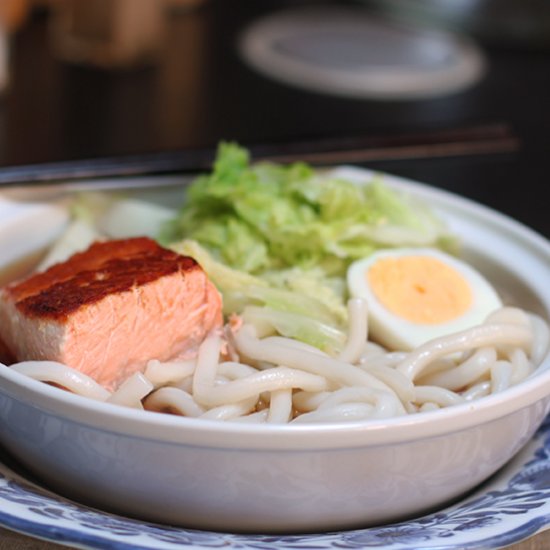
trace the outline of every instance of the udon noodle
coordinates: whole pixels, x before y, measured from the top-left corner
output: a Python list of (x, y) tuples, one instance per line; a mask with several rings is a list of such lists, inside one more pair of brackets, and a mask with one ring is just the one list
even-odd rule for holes
[(35, 379), (55, 384), (86, 397), (130, 407), (191, 417), (228, 421), (280, 424), (284, 423), (333, 422), (388, 418), (449, 407), (503, 391), (527, 378), (541, 362), (548, 348), (550, 336), (546, 322), (538, 316), (513, 307), (504, 307), (496, 311), (482, 324), (466, 330), (429, 341), (411, 352), (390, 352), (368, 339), (367, 301), (358, 298), (348, 301), (349, 325), (346, 345), (338, 354), (331, 355), (311, 346), (266, 330), (265, 326), (229, 323), (223, 331), (212, 333), (202, 342), (195, 360), (163, 362), (151, 359), (143, 373), (134, 374), (112, 394), (87, 376), (69, 367), (50, 361), (26, 361), (10, 367)]

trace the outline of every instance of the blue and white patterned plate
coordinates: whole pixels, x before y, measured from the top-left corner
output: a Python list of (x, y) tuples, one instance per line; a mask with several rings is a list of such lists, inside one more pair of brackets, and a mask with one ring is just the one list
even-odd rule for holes
[(88, 548), (109, 548), (114, 550), (147, 549), (161, 550), (192, 549), (247, 549), (252, 550), (288, 548), (299, 549), (330, 549), (383, 548), (387, 550), (401, 550), (413, 547), (445, 549), (500, 548), (522, 540), (550, 526), (550, 416), (529, 444), (507, 466), (470, 496), (457, 504), (417, 519), (385, 526), (339, 532), (304, 535), (250, 535), (206, 532), (147, 523), (110, 514), (68, 501), (39, 487), (0, 463), (0, 526), (36, 537), (75, 547)]

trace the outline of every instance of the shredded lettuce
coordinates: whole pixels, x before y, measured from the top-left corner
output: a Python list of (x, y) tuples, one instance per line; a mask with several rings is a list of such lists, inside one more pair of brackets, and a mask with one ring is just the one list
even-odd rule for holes
[(142, 236), (155, 237), (158, 233), (165, 222), (173, 217), (174, 211), (164, 206), (142, 200), (129, 197), (124, 197), (117, 200), (114, 200), (98, 219), (97, 223), (101, 231), (105, 234), (114, 239), (121, 239)]
[(53, 244), (46, 255), (36, 268), (37, 272), (45, 270), (54, 264), (65, 261), (74, 254), (86, 250), (94, 241), (103, 239), (107, 237), (97, 225), (97, 219), (112, 203), (112, 199), (103, 193), (93, 192), (84, 192), (75, 195), (75, 198), (71, 201), (69, 209), (71, 220), (66, 229)]
[(98, 232), (106, 238), (121, 239), (142, 236), (148, 236), (154, 239), (162, 229), (165, 223), (173, 217), (175, 213), (173, 209), (148, 201), (125, 195), (121, 192), (100, 192), (89, 191), (76, 194), (71, 204), (72, 219), (94, 226)]
[(53, 244), (46, 255), (35, 269), (38, 271), (43, 271), (50, 267), (54, 264), (65, 261), (75, 253), (83, 251), (87, 248), (95, 241), (103, 237), (92, 224), (85, 220), (76, 218), (71, 221), (63, 233)]
[[(343, 334), (341, 328), (346, 319), (346, 310), (328, 286), (324, 287), (321, 283), (312, 284), (312, 289), (319, 288), (318, 298), (308, 292), (299, 291), (300, 284), (296, 274), (286, 274), (295, 286), (289, 291), (281, 281), (276, 285), (271, 281), (230, 267), (218, 261), (203, 247), (196, 241), (187, 239), (171, 244), (171, 249), (181, 254), (193, 257), (202, 267), (223, 296), (223, 306), (225, 314), (248, 312), (244, 319), (260, 322), (277, 329), (280, 334), (289, 337), (294, 337), (323, 349), (327, 346), (336, 350), (342, 343)], [(312, 275), (306, 280), (314, 282), (314, 276)]]
[(200, 177), (190, 186), (185, 203), (176, 217), (165, 224), (160, 235), (161, 242), (168, 244), (183, 238), (195, 240), (205, 247), (219, 260), (236, 269), (258, 275), (269, 271), (293, 268), (308, 270), (321, 267), (328, 276), (343, 276), (350, 263), (382, 247), (395, 246), (445, 246), (449, 236), (443, 223), (424, 205), (384, 184), (380, 177), (366, 185), (359, 185), (342, 179), (319, 175), (308, 165), (296, 163), (287, 166), (268, 163), (251, 164), (248, 152), (234, 143), (221, 143), (212, 173)]
[(455, 242), (444, 223), (424, 204), (385, 184), (380, 176), (363, 185), (339, 177), (319, 173), (304, 163), (285, 165), (265, 162), (252, 164), (248, 151), (235, 143), (223, 142), (219, 146), (212, 172), (199, 177), (189, 186), (185, 202), (176, 215), (163, 225), (158, 238), (163, 245), (196, 258), (224, 296), (224, 312), (246, 313), (245, 318), (276, 328), (278, 332), (320, 347), (335, 349), (340, 345), (347, 318), (345, 275), (350, 263), (384, 247), (431, 246), (450, 249)]
[(87, 248), (95, 241), (107, 239), (121, 239), (140, 236), (156, 237), (165, 222), (174, 216), (174, 210), (154, 203), (126, 196), (122, 193), (89, 191), (76, 194), (70, 204), (71, 221), (65, 231), (53, 245), (46, 256), (37, 267), (40, 272), (53, 264), (67, 260), (70, 256)]
[(334, 354), (343, 348), (346, 338), (345, 332), (327, 323), (321, 321), (309, 315), (290, 312), (267, 307), (246, 306), (242, 314), (244, 321), (255, 325), (271, 327), (273, 331), (283, 335), (312, 345), (325, 352)]

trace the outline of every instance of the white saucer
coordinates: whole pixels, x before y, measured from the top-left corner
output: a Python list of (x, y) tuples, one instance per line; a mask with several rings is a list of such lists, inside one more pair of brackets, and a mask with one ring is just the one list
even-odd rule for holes
[(485, 72), (485, 57), (475, 43), (463, 36), (447, 32), (389, 22), (371, 15), (365, 8), (326, 7), (289, 8), (266, 16), (253, 22), (241, 35), (239, 47), (243, 60), (258, 72), (286, 84), (316, 92), (355, 98), (383, 100), (398, 100), (432, 98), (461, 91), (477, 83)]

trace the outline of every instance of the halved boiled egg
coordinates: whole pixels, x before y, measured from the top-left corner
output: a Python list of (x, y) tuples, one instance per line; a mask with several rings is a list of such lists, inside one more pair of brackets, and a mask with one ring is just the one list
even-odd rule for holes
[(503, 305), (496, 291), (486, 278), (470, 265), (451, 255), (436, 249), (420, 248), (383, 249), (355, 262), (349, 268), (347, 274), (348, 289), (352, 297), (362, 297), (367, 300), (369, 311), (369, 333), (371, 338), (392, 350), (411, 350), (431, 339), (469, 328), (483, 322), (490, 313)]

